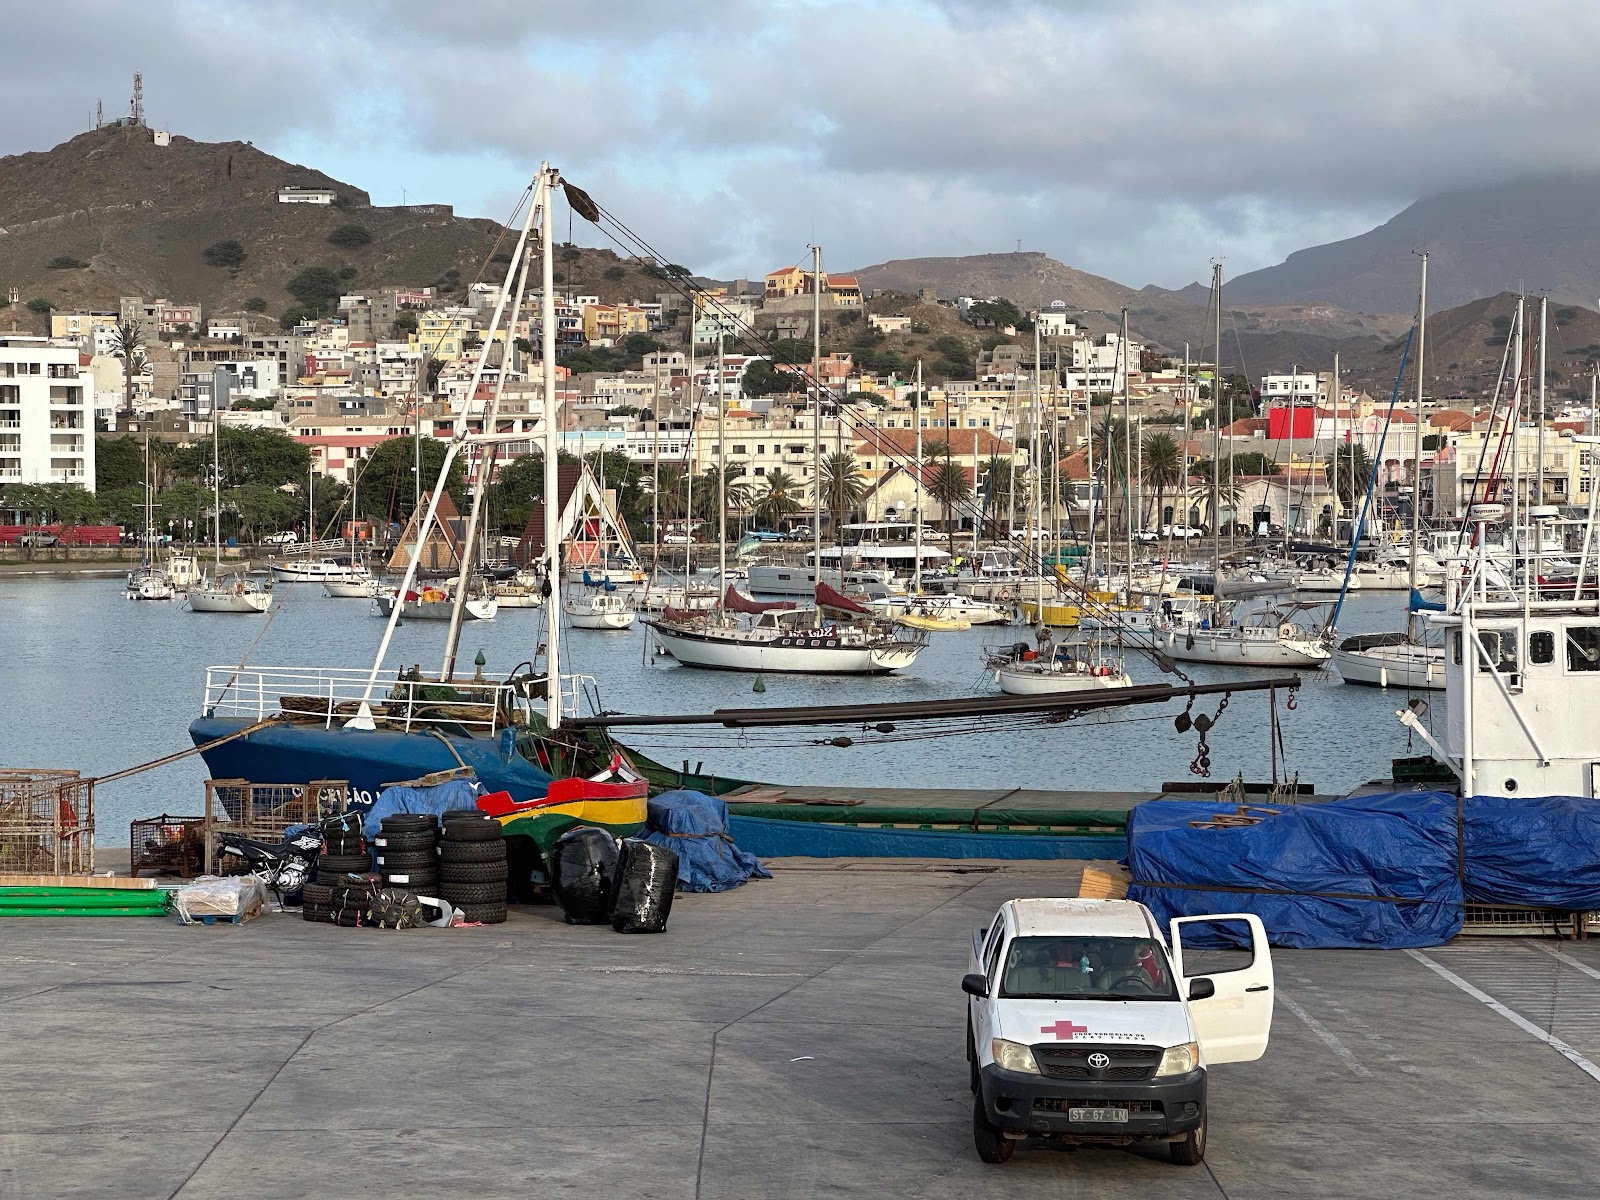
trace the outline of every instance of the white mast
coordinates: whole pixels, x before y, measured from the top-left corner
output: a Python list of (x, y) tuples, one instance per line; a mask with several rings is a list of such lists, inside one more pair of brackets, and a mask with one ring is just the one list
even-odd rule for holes
[[(1183, 441), (1180, 450), (1180, 477), (1179, 486), (1184, 507), (1183, 520), (1172, 523), (1188, 526), (1188, 468), (1189, 464), (1188, 449), (1191, 433), (1190, 380), (1190, 344), (1185, 342), (1184, 353), (1181, 393), (1184, 415)], [(1170, 557), (1170, 544), (1164, 552)]]
[(916, 389), (914, 405), (915, 443), (914, 466), (914, 501), (915, 539), (914, 582), (913, 593), (919, 597), (922, 593), (921, 577), (923, 544), (922, 528), (923, 512), (922, 492), (923, 488), (922, 436), (921, 429), (922, 397), (922, 362), (919, 357), (916, 366)]
[(717, 520), (719, 549), (718, 564), (718, 594), (717, 605), (720, 610), (724, 608), (724, 600), (727, 587), (726, 538), (727, 471), (725, 429), (726, 403), (724, 393), (724, 335), (719, 314), (717, 341), (717, 386), (716, 390), (718, 470), (718, 507)]
[(1118, 356), (1121, 367), (1121, 384), (1123, 396), (1124, 434), (1124, 486), (1126, 571), (1125, 576), (1125, 603), (1132, 608), (1134, 521), (1132, 494), (1132, 480), (1133, 476), (1131, 403), (1129, 387), (1128, 338), (1128, 309), (1122, 308), (1122, 329)]
[[(691, 320), (689, 359), (689, 373), (686, 386), (688, 408), (685, 465), (685, 563), (684, 587), (687, 595), (693, 570), (693, 533), (695, 520), (693, 512), (693, 477), (699, 455), (697, 422), (698, 408), (696, 396), (696, 383), (697, 369), (695, 357), (695, 339)], [(691, 314), (695, 311), (696, 300), (691, 298)]]
[(216, 404), (215, 394), (213, 396), (213, 489), (214, 493), (213, 508), (213, 526), (214, 560), (220, 576), (221, 563), (220, 550), (220, 420)]
[(1523, 360), (1524, 344), (1525, 298), (1519, 296), (1517, 314), (1515, 349), (1515, 383), (1513, 389), (1511, 410), (1512, 494), (1510, 510), (1510, 541), (1512, 553), (1516, 554), (1519, 549), (1521, 506), (1519, 493), (1521, 485), (1518, 436), (1524, 394), (1522, 390), (1524, 378)]
[[(1537, 456), (1536, 477), (1537, 505), (1545, 504), (1545, 433), (1546, 411), (1546, 356), (1548, 296), (1541, 297), (1539, 347), (1538, 424), (1536, 439), (1536, 450)], [(1542, 535), (1535, 544), (1536, 556), (1542, 552)]]
[(543, 496), (546, 611), (546, 722), (552, 732), (561, 726), (561, 686), (559, 647), (561, 608), (559, 603), (560, 573), (558, 454), (557, 420), (559, 407), (556, 392), (556, 326), (553, 269), (553, 189), (558, 173), (546, 162), (541, 165), (535, 201), (539, 206), (541, 261), (541, 343), (543, 390)]
[(1425, 344), (1428, 253), (1423, 251), (1419, 295), (1417, 353), (1416, 365), (1417, 381), (1413, 446), (1414, 456), (1411, 478), (1411, 522), (1409, 563), (1408, 618), (1407, 633), (1408, 641), (1417, 642), (1416, 630), (1417, 620), (1412, 599), (1416, 591), (1420, 532), (1420, 493), (1422, 438), (1421, 432), (1423, 393), (1425, 378)]
[(1040, 429), (1039, 412), (1041, 384), (1041, 356), (1040, 331), (1035, 320), (1035, 365), (1030, 410), (1030, 499), (1027, 542), (1029, 557), (1029, 566), (1035, 577), (1036, 621), (1042, 627), (1044, 623), (1043, 559), (1042, 547), (1034, 549), (1039, 530), (1039, 507), (1041, 487), (1040, 470)]
[(1334, 544), (1338, 544), (1338, 524), (1341, 502), (1338, 483), (1340, 447), (1339, 434), (1339, 408), (1341, 399), (1340, 368), (1339, 355), (1337, 350), (1334, 355), (1333, 372), (1331, 384), (1333, 397), (1333, 459), (1331, 484), (1332, 490), (1330, 530)]
[[(813, 373), (812, 388), (815, 401), (813, 412), (813, 441), (814, 543), (813, 592), (822, 579), (822, 562), (821, 555), (822, 539), (821, 524), (822, 512), (821, 431), (822, 406), (820, 360), (820, 325), (821, 247), (813, 244)], [(820, 629), (822, 619), (821, 606), (813, 603), (813, 626)], [(841, 549), (841, 579), (843, 570), (843, 557)]]

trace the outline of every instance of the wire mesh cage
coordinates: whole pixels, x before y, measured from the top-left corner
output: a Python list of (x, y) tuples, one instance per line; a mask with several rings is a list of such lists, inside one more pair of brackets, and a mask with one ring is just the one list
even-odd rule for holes
[(206, 780), (206, 810), (203, 822), (205, 860), (214, 870), (218, 868), (219, 833), (228, 832), (263, 841), (278, 841), (289, 826), (315, 823), (324, 817), (343, 811), (348, 793), (348, 781), (322, 779), (300, 784), (254, 783), (242, 779)]
[(198, 816), (176, 816), (164, 815), (132, 821), (130, 828), (130, 874), (138, 877), (144, 870), (193, 878), (201, 874), (205, 859), (204, 817)]
[(93, 782), (68, 769), (0, 769), (0, 873), (43, 874), (83, 874), (93, 871), (94, 849)]

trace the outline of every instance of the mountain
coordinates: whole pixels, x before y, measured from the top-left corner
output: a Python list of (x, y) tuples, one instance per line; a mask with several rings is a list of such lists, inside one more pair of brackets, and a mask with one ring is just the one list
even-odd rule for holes
[[(1075, 269), (1037, 251), (955, 257), (894, 260), (854, 271), (864, 291), (887, 290), (912, 293), (931, 287), (941, 298), (1002, 296), (1025, 308), (1047, 307), (1057, 299), (1097, 334), (1118, 327), (1121, 307), (1128, 308), (1131, 333), (1177, 355), (1187, 342), (1196, 356), (1212, 341), (1203, 288), (1197, 297), (1156, 287), (1137, 289)], [(1406, 327), (1406, 319), (1351, 313), (1329, 303), (1299, 303), (1263, 306), (1239, 306), (1225, 293), (1228, 311), (1224, 316), (1223, 366), (1255, 373), (1293, 364), (1330, 364), (1335, 344), (1380, 346)]]
[[(1356, 237), (1299, 251), (1279, 265), (1241, 275), (1224, 286), (1227, 303), (1246, 306), (1318, 301), (1365, 313), (1409, 313), (1415, 310), (1418, 272), (1413, 250), (1430, 252), (1430, 306), (1453, 307), (1520, 287), (1572, 304), (1593, 305), (1600, 294), (1600, 228), (1593, 216), (1600, 208), (1600, 173), (1559, 176), (1457, 190), (1417, 201), (1384, 224)], [(1182, 294), (1204, 294), (1196, 284)]]

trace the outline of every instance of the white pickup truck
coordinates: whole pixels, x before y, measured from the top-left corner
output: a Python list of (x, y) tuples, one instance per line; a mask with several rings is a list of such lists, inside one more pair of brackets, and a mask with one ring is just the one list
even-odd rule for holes
[[(1131, 900), (1043, 899), (1008, 900), (987, 927), (975, 931), (963, 989), (968, 995), (967, 1053), (974, 1096), (974, 1136), (978, 1155), (987, 1164), (1009, 1161), (1018, 1143), (1031, 1136), (1069, 1142), (1125, 1144), (1148, 1139), (1168, 1142), (1171, 1160), (1189, 1166), (1203, 1161), (1207, 1137), (1206, 1072), (1213, 1065), (1259, 1059), (1267, 1047), (1273, 1008), (1273, 970), (1264, 928), (1254, 914), (1175, 918), (1170, 925), (1170, 947), (1149, 909)], [(1189, 934), (1191, 970), (1185, 971), (1184, 933)], [(1195, 944), (1232, 947), (1213, 954)]]

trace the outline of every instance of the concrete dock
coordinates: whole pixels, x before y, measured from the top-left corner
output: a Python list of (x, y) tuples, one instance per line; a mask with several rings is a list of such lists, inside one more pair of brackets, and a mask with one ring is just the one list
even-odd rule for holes
[(1062, 894), (1077, 877), (1071, 865), (828, 861), (776, 862), (774, 878), (718, 896), (680, 896), (665, 936), (623, 937), (603, 927), (566, 927), (552, 908), (517, 908), (505, 926), (435, 931), (346, 930), (271, 914), (241, 927), (183, 927), (156, 919), (13, 919), (0, 926), (0, 1196), (35, 1198), (519, 1197), (742, 1198), (842, 1196), (943, 1198), (1178, 1197), (1593, 1197), (1600, 1144), (1600, 945), (1487, 939), (1424, 952), (1279, 952), (1277, 1017), (1266, 1058), (1213, 1072), (1209, 1156), (1200, 1168), (1171, 1166), (1161, 1149), (1023, 1150), (1006, 1166), (983, 1166), (972, 1151), (960, 979), (970, 932), (1011, 896)]

